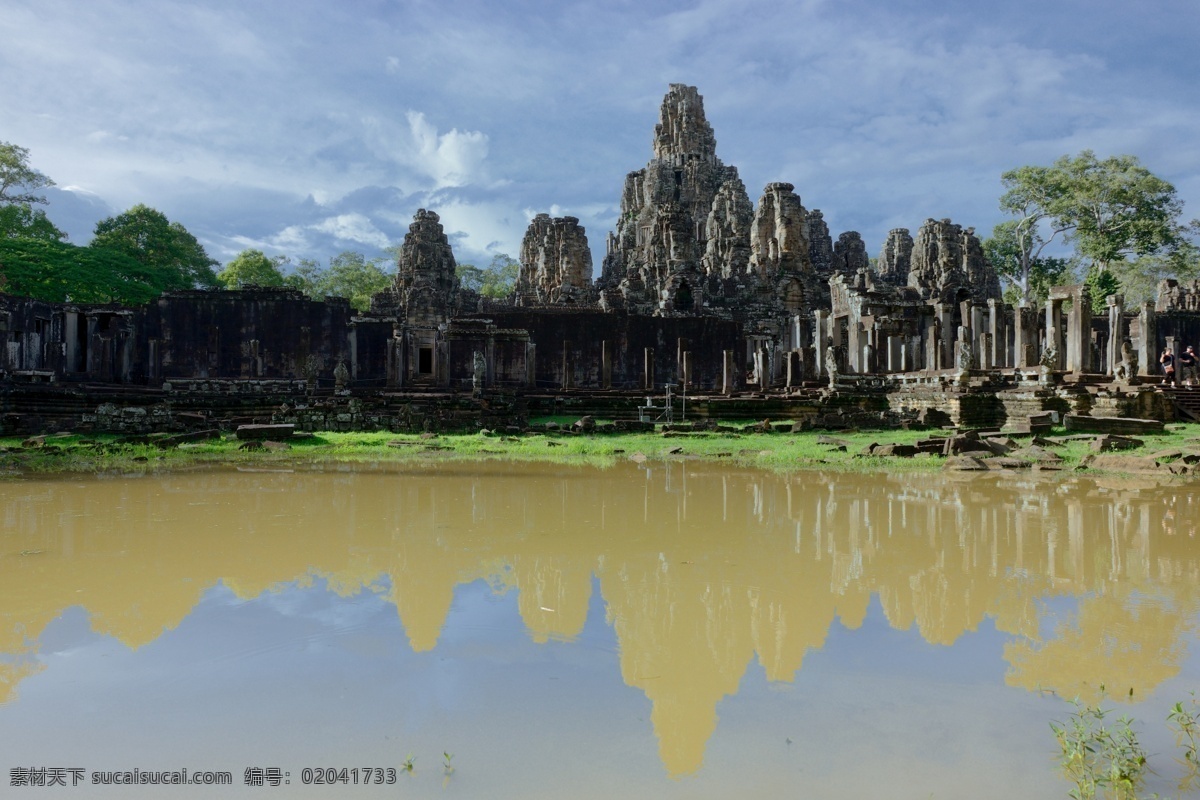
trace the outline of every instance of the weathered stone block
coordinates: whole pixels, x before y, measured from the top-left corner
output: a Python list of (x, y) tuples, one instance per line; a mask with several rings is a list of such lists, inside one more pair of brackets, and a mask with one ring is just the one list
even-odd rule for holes
[(1064, 417), (1064, 424), (1067, 430), (1086, 431), (1114, 434), (1132, 434), (1161, 433), (1165, 430), (1163, 422), (1155, 420), (1113, 417), (1093, 417), (1067, 413)]
[(267, 425), (250, 424), (248, 425), (239, 425), (236, 429), (236, 437), (241, 440), (262, 440), (269, 439), (276, 440), (291, 437), (295, 430), (295, 425), (291, 424)]

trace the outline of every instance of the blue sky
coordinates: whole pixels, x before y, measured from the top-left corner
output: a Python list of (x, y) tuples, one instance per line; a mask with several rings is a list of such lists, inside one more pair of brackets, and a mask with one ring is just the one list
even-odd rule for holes
[(1200, 6), (1195, 0), (983, 2), (699, 0), (695, 2), (347, 1), (0, 0), (0, 139), (30, 148), (32, 164), (58, 182), (47, 213), (82, 244), (98, 219), (144, 202), (187, 226), (222, 263), (244, 248), (322, 260), (347, 248), (371, 255), (401, 241), (414, 212), (422, 206), (440, 213), (459, 260), (485, 264), (498, 252), (516, 255), (528, 220), (538, 212), (580, 217), (598, 261), (616, 218), (624, 175), (648, 162), (659, 104), (671, 81), (699, 86), (723, 162), (737, 166), (754, 201), (768, 181), (791, 181), (807, 208), (821, 208), (833, 234), (858, 229), (875, 255), (891, 227), (917, 228), (926, 217), (948, 217), (985, 235), (1002, 217), (996, 206), (1003, 170), (1093, 148), (1101, 156), (1130, 152), (1177, 187), (1188, 218), (1200, 216)]

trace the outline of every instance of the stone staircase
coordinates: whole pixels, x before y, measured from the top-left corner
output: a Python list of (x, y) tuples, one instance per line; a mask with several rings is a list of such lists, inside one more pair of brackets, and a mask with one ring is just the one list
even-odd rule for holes
[(1159, 390), (1173, 400), (1177, 413), (1177, 418), (1183, 421), (1200, 422), (1200, 386), (1194, 387), (1160, 387)]

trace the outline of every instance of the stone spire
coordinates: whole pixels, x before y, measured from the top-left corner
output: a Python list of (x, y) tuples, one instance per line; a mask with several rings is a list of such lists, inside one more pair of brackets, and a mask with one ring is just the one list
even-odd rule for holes
[(805, 212), (800, 199), (794, 192), (794, 186), (788, 183), (776, 182), (767, 185), (760, 200), (751, 231), (751, 268), (763, 281), (773, 281), (782, 273), (799, 274), (813, 272), (806, 233)]
[(965, 296), (980, 303), (990, 299), (1001, 299), (998, 276), (984, 255), (981, 243), (972, 228), (965, 229), (947, 219), (939, 220), (927, 219), (918, 232), (913, 249), (908, 285), (919, 290), (926, 299), (936, 302), (957, 302)]
[(679, 84), (670, 84), (668, 93), (664, 98), (660, 111), (660, 121), (656, 126), (653, 152), (656, 159), (673, 160), (678, 157), (698, 157), (709, 159), (716, 159), (716, 142), (713, 130), (705, 116), (702, 97), (696, 87)]
[(866, 252), (866, 248), (860, 234), (855, 231), (841, 233), (834, 247), (833, 260), (833, 270), (838, 273), (849, 276), (854, 276), (861, 270), (869, 268), (869, 259)]
[(436, 213), (419, 208), (410, 225), (400, 251), (395, 287), (400, 311), (411, 323), (430, 324), (445, 321), (457, 307), (460, 287), (456, 272), (456, 264), (452, 250)]
[(520, 304), (582, 304), (592, 300), (592, 259), (585, 230), (574, 217), (553, 218), (544, 213), (538, 215), (531, 221), (522, 243), (520, 254), (521, 266), (515, 289)]
[(877, 267), (877, 273), (882, 281), (893, 286), (907, 286), (909, 273), (912, 265), (914, 242), (909, 230), (905, 228), (897, 228), (890, 231), (878, 258)]
[(704, 271), (707, 275), (725, 278), (745, 274), (750, 260), (750, 233), (754, 217), (754, 210), (742, 181), (733, 167), (728, 167), (731, 175), (721, 186), (713, 201), (705, 226), (707, 242), (703, 260)]
[(833, 244), (829, 229), (823, 218), (823, 213), (818, 209), (813, 209), (806, 214), (806, 236), (809, 242), (810, 261), (819, 280), (826, 281), (833, 273)]
[[(702, 97), (695, 88), (673, 83), (664, 99), (655, 131), (653, 157), (644, 169), (627, 174), (622, 195), (620, 216), (615, 234), (609, 238), (599, 286), (603, 291), (603, 303), (648, 312), (672, 310), (671, 287), (679, 283), (677, 272), (687, 272), (690, 287), (702, 275), (701, 260), (707, 253), (707, 227), (717, 194), (727, 181), (737, 181), (729, 187), (728, 209), (735, 213), (739, 201), (733, 197), (741, 184), (735, 169), (724, 166), (715, 154), (715, 138), (704, 114)], [(723, 244), (717, 247), (718, 253), (727, 253), (734, 248)], [(717, 228), (725, 224), (718, 219)]]

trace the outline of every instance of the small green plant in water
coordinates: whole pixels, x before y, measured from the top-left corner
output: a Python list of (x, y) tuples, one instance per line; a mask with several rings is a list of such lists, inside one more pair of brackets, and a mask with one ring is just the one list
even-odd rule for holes
[(1200, 782), (1200, 755), (1197, 750), (1200, 743), (1200, 702), (1193, 691), (1190, 697), (1190, 705), (1185, 706), (1183, 702), (1177, 702), (1168, 714), (1167, 721), (1168, 725), (1175, 733), (1176, 745), (1183, 749), (1183, 758), (1179, 760), (1186, 771), (1179, 784), (1179, 792), (1187, 792)]
[(1096, 706), (1086, 706), (1076, 699), (1073, 703), (1075, 710), (1065, 722), (1052, 722), (1051, 726), (1061, 750), (1061, 767), (1064, 774), (1075, 786), (1068, 794), (1077, 800), (1093, 800), (1097, 798), (1112, 798), (1116, 800), (1135, 800), (1144, 782), (1147, 769), (1147, 755), (1132, 727), (1132, 719), (1127, 716), (1118, 717), (1114, 724), (1109, 718), (1113, 710), (1102, 707), (1103, 698)]
[(444, 770), (447, 775), (453, 774), (454, 770), (452, 764), (453, 754), (443, 751), (444, 763)]
[(415, 764), (415, 757), (410, 753), (401, 765), (401, 770), (410, 775), (414, 770)]

